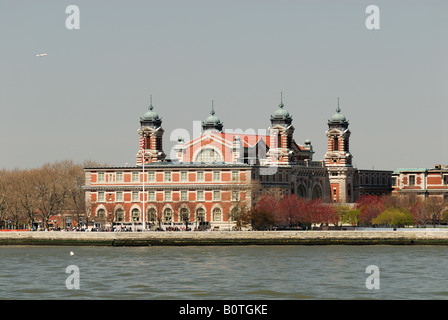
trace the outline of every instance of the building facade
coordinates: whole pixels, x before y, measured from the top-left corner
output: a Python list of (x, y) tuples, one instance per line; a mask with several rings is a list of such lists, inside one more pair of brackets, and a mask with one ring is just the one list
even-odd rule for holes
[(151, 103), (148, 110), (140, 119), (140, 127), (138, 131), (139, 147), (136, 156), (136, 167), (103, 167), (85, 168), (86, 182), (86, 200), (90, 209), (90, 219), (99, 227), (117, 226), (136, 229), (147, 228), (197, 228), (230, 229), (234, 223), (232, 217), (240, 210), (251, 208), (258, 194), (271, 190), (283, 194), (297, 194), (300, 198), (310, 199), (321, 198), (324, 202), (351, 203), (363, 194), (386, 194), (391, 192), (391, 171), (359, 170), (353, 167), (349, 143), (350, 135), (349, 124), (338, 105), (336, 112), (328, 121), (327, 140), (327, 151), (323, 160), (313, 160), (313, 146), (307, 138), (301, 145), (293, 137), (294, 129), (291, 116), (282, 101), (270, 118), (270, 125), (265, 134), (236, 133), (225, 128), (216, 114), (212, 103), (210, 114), (202, 123), (202, 133), (190, 141), (179, 138), (174, 148), (176, 157), (168, 160), (163, 147), (163, 132), (162, 121)]
[(442, 200), (448, 199), (448, 166), (437, 164), (432, 169), (420, 168), (401, 168), (394, 171), (392, 175), (392, 185), (393, 189), (392, 194), (397, 195), (401, 195), (423, 200), (429, 197), (436, 197)]

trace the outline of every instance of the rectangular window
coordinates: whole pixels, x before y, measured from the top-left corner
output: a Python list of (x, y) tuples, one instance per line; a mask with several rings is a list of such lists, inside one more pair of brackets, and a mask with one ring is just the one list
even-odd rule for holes
[(202, 171), (198, 171), (197, 174), (197, 181), (204, 181), (204, 172)]
[(337, 137), (335, 137), (333, 142), (334, 144), (333, 151), (338, 151), (339, 149), (339, 141)]
[(187, 201), (188, 199), (188, 194), (187, 190), (181, 190), (181, 201)]
[(204, 199), (204, 191), (202, 190), (198, 190), (197, 193), (197, 200), (199, 201), (203, 201)]
[(132, 172), (132, 181), (135, 182), (139, 181), (139, 172)]
[(181, 171), (181, 181), (183, 182), (187, 181), (187, 171)]
[(148, 194), (148, 201), (155, 201), (155, 191), (149, 191)]
[(443, 179), (444, 182), (442, 183), (447, 184), (448, 184), (448, 175), (444, 175), (443, 178)]
[(237, 171), (232, 171), (232, 181), (239, 181), (239, 172)]
[(108, 182), (111, 183), (114, 181), (113, 176), (115, 176), (111, 173), (109, 174), (108, 175)]
[(171, 171), (165, 171), (164, 176), (164, 177), (165, 182), (169, 182), (173, 181), (171, 179)]
[(135, 202), (139, 201), (139, 192), (137, 191), (133, 191), (132, 194), (132, 201)]
[(121, 191), (117, 191), (116, 194), (116, 202), (122, 202), (123, 200), (123, 192)]
[(239, 199), (239, 192), (237, 191), (232, 191), (232, 201), (238, 201)]
[(123, 172), (117, 172), (116, 175), (116, 181), (119, 182), (123, 182)]
[(409, 185), (411, 186), (415, 185), (415, 175), (409, 175)]
[(221, 192), (218, 190), (214, 190), (213, 193), (213, 199), (216, 201), (220, 201), (221, 199)]
[(395, 186), (396, 184), (396, 177), (392, 177), (392, 186)]
[(220, 178), (220, 172), (218, 171), (213, 171), (213, 181), (218, 181), (222, 180)]
[(172, 199), (171, 194), (171, 190), (165, 190), (165, 201), (171, 201)]
[(148, 181), (150, 182), (154, 182), (155, 180), (155, 173), (154, 171), (150, 171), (149, 173), (148, 171)]
[(104, 202), (105, 200), (105, 193), (103, 192), (98, 192), (98, 201), (100, 202)]
[(105, 176), (104, 172), (99, 172), (98, 175), (98, 182), (104, 182), (105, 180)]

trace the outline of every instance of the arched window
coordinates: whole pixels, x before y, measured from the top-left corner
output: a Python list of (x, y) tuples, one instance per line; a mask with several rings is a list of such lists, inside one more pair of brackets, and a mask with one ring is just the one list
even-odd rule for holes
[(118, 208), (115, 212), (115, 222), (124, 222), (124, 210), (120, 208)]
[(322, 196), (322, 192), (320, 186), (316, 185), (317, 186), (314, 186), (312, 193), (312, 199), (314, 199), (321, 198)]
[(171, 223), (172, 219), (172, 212), (171, 208), (166, 208), (164, 211), (163, 219), (164, 223)]
[(133, 210), (132, 208), (131, 215), (132, 221), (137, 222), (141, 221), (140, 220), (140, 213), (139, 209), (135, 208)]
[(241, 210), (237, 207), (235, 207), (231, 209), (230, 220), (233, 221), (237, 221), (241, 216)]
[(218, 152), (213, 149), (209, 148), (204, 148), (206, 149), (202, 149), (196, 158), (196, 162), (206, 163), (221, 162), (222, 162), (221, 156), (220, 156)]
[(180, 219), (182, 222), (186, 222), (189, 221), (189, 213), (187, 208), (181, 208), (180, 211)]
[(221, 209), (219, 208), (214, 208), (213, 211), (213, 221), (221, 221)]
[(302, 183), (297, 189), (297, 196), (300, 198), (306, 198), (307, 196), (307, 194), (305, 186)]
[(153, 208), (150, 208), (148, 211), (148, 221), (155, 222), (157, 217), (156, 212), (157, 211)]
[(198, 208), (196, 214), (197, 212), (197, 221), (200, 222), (205, 222), (205, 210), (202, 208)]
[(101, 210), (100, 208), (97, 212), (97, 217), (100, 218), (104, 218), (102, 219), (106, 218), (106, 212), (105, 210), (101, 208)]

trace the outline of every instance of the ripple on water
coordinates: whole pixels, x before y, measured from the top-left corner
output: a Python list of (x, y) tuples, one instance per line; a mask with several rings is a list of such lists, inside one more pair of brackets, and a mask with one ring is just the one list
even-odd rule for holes
[(254, 296), (263, 299), (282, 299), (286, 300), (293, 299), (313, 299), (313, 297), (308, 295), (305, 295), (299, 292), (283, 292), (271, 290), (257, 290), (253, 291), (248, 291), (245, 293), (249, 296)]
[[(448, 247), (436, 246), (301, 246), (177, 247), (125, 248), (77, 247), (75, 257), (67, 253), (74, 249), (65, 247), (18, 246), (14, 247), (0, 247), (0, 299), (201, 299), (395, 299), (448, 299), (448, 292), (442, 279), (448, 278), (448, 269), (443, 267), (448, 260)], [(376, 264), (380, 270), (381, 290), (372, 291), (366, 290), (366, 266)], [(80, 267), (80, 290), (68, 290), (64, 284), (68, 276), (64, 269), (72, 263)]]

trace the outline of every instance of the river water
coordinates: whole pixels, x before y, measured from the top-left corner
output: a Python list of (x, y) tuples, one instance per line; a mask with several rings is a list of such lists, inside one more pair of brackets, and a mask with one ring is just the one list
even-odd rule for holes
[[(208, 246), (170, 247), (89, 247), (49, 246), (0, 246), (0, 299), (162, 299), (166, 300), (173, 299), (229, 299), (248, 300), (279, 299), (283, 300), (300, 299), (448, 299), (448, 246), (334, 246)], [(79, 275), (79, 289), (73, 288), (75, 275)], [(377, 266), (375, 273), (366, 273), (367, 266)], [(71, 273), (65, 269), (69, 266), (75, 266), (79, 272)], [(377, 286), (368, 288), (366, 282)]]

